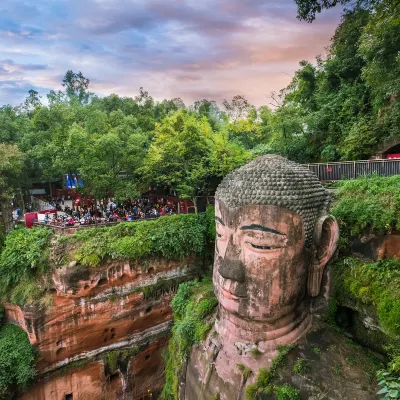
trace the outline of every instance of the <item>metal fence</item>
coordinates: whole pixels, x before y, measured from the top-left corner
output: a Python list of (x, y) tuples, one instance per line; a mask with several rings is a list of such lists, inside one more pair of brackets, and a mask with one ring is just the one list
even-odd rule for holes
[(400, 159), (383, 159), (381, 160), (373, 160), (353, 161), (339, 162), (325, 163), (305, 164), (309, 169), (315, 173), (320, 180), (325, 182), (352, 179), (363, 176), (375, 174), (381, 176), (387, 176), (400, 175)]

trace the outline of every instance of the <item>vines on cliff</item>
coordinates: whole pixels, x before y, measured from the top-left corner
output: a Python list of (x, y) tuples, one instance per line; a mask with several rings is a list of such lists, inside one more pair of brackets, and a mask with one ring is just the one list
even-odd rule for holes
[(209, 318), (217, 305), (217, 300), (214, 295), (212, 282), (210, 278), (204, 278), (201, 282), (195, 281), (191, 281), (180, 285), (177, 293), (171, 303), (174, 314), (174, 325), (166, 356), (166, 382), (161, 397), (162, 400), (174, 400), (178, 398), (179, 376), (183, 366), (188, 358), (193, 345), (205, 339), (212, 326), (212, 319)]
[(333, 270), (335, 286), (335, 294), (337, 299), (342, 302), (354, 300), (365, 305), (372, 305), (377, 315), (379, 323), (388, 334), (395, 338), (400, 335), (400, 261), (396, 259), (383, 260), (368, 264), (357, 258), (344, 258), (335, 263)]
[(46, 278), (50, 270), (49, 254), (52, 231), (46, 228), (39, 227), (31, 229), (16, 229), (7, 235), (5, 241), (4, 246), (0, 255), (0, 296), (1, 300), (20, 305), (26, 304), (42, 298), (46, 283)]

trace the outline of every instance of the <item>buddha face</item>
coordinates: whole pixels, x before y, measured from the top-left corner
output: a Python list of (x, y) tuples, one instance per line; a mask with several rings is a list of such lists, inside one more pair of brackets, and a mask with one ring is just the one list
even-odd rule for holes
[(305, 297), (308, 267), (310, 260), (310, 252), (305, 249), (305, 232), (302, 219), (299, 215), (285, 208), (268, 205), (248, 205), (231, 209), (226, 207), (222, 202), (216, 201), (215, 214), (217, 235), (213, 278), (215, 291), (220, 304), (225, 310), (238, 316), (244, 318), (273, 323), (293, 313)]

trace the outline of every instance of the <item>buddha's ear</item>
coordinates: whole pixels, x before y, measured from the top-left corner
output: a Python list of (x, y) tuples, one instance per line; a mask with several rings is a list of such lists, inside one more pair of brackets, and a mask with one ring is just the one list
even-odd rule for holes
[(325, 266), (334, 254), (337, 248), (337, 244), (339, 237), (339, 227), (335, 218), (329, 215), (325, 215), (318, 220), (315, 227), (313, 240), (314, 250), (314, 256), (309, 269), (308, 280), (307, 286), (309, 295), (314, 297), (319, 294)]

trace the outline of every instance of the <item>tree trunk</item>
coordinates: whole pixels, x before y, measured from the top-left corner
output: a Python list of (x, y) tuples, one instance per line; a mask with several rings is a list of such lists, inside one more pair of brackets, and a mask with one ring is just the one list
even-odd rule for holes
[(197, 196), (193, 196), (192, 199), (193, 205), (194, 203), (195, 213), (198, 214), (197, 198)]
[(21, 211), (21, 215), (23, 216), (25, 212), (25, 206), (24, 197), (21, 187), (19, 187), (19, 191), (21, 202), (21, 208), (20, 206)]
[(2, 217), (4, 229), (5, 232), (8, 233), (13, 230), (14, 224), (13, 226), (12, 209), (11, 198), (8, 194), (4, 194), (1, 196), (0, 194), (0, 200), (2, 213)]

